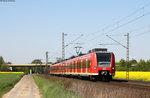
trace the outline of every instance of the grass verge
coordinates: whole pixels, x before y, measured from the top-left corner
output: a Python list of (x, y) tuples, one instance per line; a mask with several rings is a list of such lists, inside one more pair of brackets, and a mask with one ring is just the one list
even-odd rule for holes
[(4, 95), (2, 94), (4, 94), (10, 90), (10, 89), (14, 87), (14, 86), (21, 78), (24, 74), (23, 73), (19, 74), (21, 73), (0, 73), (0, 98)]
[(41, 93), (43, 98), (79, 98), (79, 96), (63, 87), (61, 84), (62, 84), (62, 80), (61, 82), (60, 80), (54, 83), (53, 83), (48, 80), (41, 77), (37, 75), (32, 75), (34, 79), (40, 90), (40, 94)]

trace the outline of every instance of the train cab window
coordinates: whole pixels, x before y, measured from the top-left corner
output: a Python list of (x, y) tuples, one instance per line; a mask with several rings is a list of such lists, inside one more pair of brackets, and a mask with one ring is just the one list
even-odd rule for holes
[(98, 67), (110, 67), (111, 57), (111, 53), (97, 53), (96, 56), (97, 54), (97, 59)]

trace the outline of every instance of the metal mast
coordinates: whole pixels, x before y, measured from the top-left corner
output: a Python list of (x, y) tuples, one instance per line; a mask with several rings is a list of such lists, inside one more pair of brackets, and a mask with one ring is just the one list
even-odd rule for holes
[(126, 65), (126, 78), (128, 81), (129, 77), (129, 33), (126, 33), (128, 34), (124, 36), (127, 36), (127, 40), (126, 53), (126, 62), (127, 60)]
[(65, 53), (64, 42), (64, 31), (62, 34), (62, 59), (63, 61), (65, 57)]
[(68, 35), (63, 32), (62, 35), (62, 60), (65, 60), (65, 43), (64, 36)]
[(45, 70), (47, 74), (48, 72), (48, 50), (46, 53), (46, 65)]
[(127, 36), (127, 46), (124, 45), (117, 41), (111, 37), (107, 35), (106, 36), (110, 38), (110, 39), (114, 41), (125, 48), (126, 48), (126, 80), (129, 80), (129, 33), (128, 33), (124, 36)]

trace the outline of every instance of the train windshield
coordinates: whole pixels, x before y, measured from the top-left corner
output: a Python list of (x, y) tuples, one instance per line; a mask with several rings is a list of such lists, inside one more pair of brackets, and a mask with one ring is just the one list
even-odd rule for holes
[(111, 57), (111, 53), (97, 53), (96, 56), (97, 54), (97, 59), (98, 67), (110, 67)]

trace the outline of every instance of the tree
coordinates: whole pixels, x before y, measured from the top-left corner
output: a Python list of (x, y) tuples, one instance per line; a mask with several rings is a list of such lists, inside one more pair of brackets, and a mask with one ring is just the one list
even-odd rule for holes
[(32, 61), (31, 64), (42, 64), (42, 61), (40, 59), (36, 59)]
[(145, 65), (146, 65), (146, 62), (145, 61), (141, 59), (138, 63), (138, 65), (142, 65), (140, 66)]
[(4, 60), (2, 56), (0, 56), (0, 72), (2, 69), (2, 65), (4, 64)]
[(119, 66), (124, 67), (126, 66), (126, 61), (123, 59), (122, 58), (119, 62)]
[(0, 56), (0, 65), (4, 64), (4, 60), (2, 56)]
[(0, 56), (0, 71), (10, 71), (8, 64), (7, 62), (6, 64), (2, 56)]
[(146, 65), (149, 65), (150, 67), (150, 60), (147, 60)]
[[(32, 68), (34, 73), (42, 73), (43, 69), (42, 67), (36, 67)], [(38, 64), (36, 65), (42, 64), (42, 61), (40, 59), (36, 59), (32, 61), (31, 64)]]
[(53, 64), (53, 62), (49, 62), (46, 64)]
[[(132, 71), (150, 71), (150, 60), (145, 61), (141, 59), (138, 63), (135, 59), (134, 61), (134, 59), (130, 61), (126, 61), (122, 59), (121, 59), (119, 63), (117, 64), (120, 66), (116, 66), (116, 70), (121, 71), (125, 71), (126, 69), (126, 65), (130, 66), (129, 67), (129, 70)], [(131, 67), (131, 65), (132, 65), (132, 66)], [(134, 65), (134, 66), (133, 67), (133, 65)]]
[(13, 64), (10, 62), (6, 62), (6, 64)]
[(147, 60), (146, 65), (148, 71), (150, 71), (150, 60)]
[(141, 59), (138, 63), (137, 66), (136, 66), (138, 71), (145, 71), (147, 69), (145, 68), (146, 62), (145, 61)]
[(1, 67), (1, 71), (10, 71), (9, 66), (7, 64), (3, 64)]
[(137, 65), (137, 61), (134, 59), (133, 59), (130, 61), (131, 65)]

